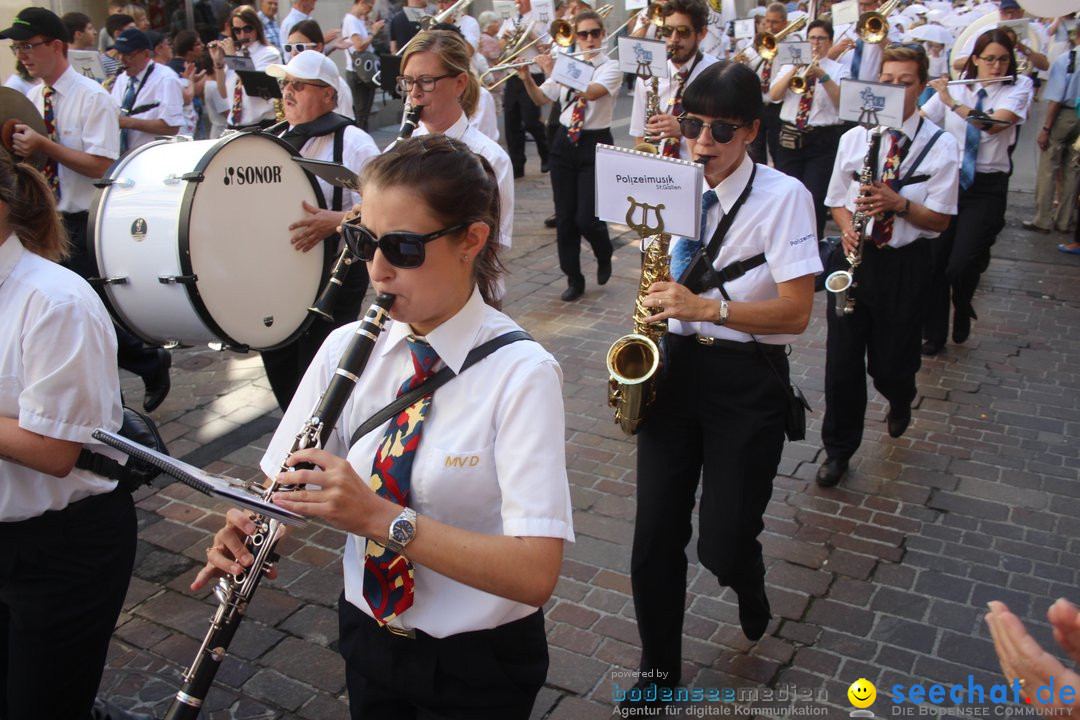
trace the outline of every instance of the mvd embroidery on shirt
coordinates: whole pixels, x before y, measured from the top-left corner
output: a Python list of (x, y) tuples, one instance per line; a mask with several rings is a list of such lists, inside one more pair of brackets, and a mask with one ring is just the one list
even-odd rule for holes
[(475, 455), (459, 456), (447, 455), (445, 459), (445, 466), (449, 467), (472, 468), (478, 466), (480, 462), (480, 457)]

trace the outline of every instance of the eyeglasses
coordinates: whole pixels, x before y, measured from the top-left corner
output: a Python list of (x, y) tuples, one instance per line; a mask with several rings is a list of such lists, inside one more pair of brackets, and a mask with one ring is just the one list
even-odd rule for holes
[(239, 26), (240, 27), (234, 26), (232, 28), (232, 34), (236, 35), (244, 33), (251, 33), (255, 32), (255, 28), (249, 25)]
[(1006, 65), (1011, 61), (1011, 55), (1005, 55), (1001, 56), (977, 56), (980, 60), (989, 65), (1003, 64)]
[(414, 85), (418, 85), (423, 92), (433, 92), (439, 80), (457, 76), (460, 73), (449, 73), (439, 76), (424, 76), (416, 78), (400, 75), (396, 79), (397, 89), (404, 93), (408, 93), (412, 91)]
[(285, 43), (283, 46), (284, 52), (292, 54), (298, 54), (306, 50), (316, 49), (318, 43)]
[(470, 223), (462, 223), (425, 235), (403, 231), (388, 232), (377, 239), (370, 230), (362, 225), (351, 222), (347, 222), (342, 225), (342, 234), (348, 249), (362, 261), (369, 262), (373, 260), (376, 248), (380, 249), (387, 261), (396, 268), (409, 269), (418, 268), (423, 264), (425, 257), (425, 244), (443, 236), (466, 229)]
[(44, 40), (37, 42), (12, 43), (10, 47), (13, 54), (30, 54), (36, 47), (50, 43), (53, 40)]
[(687, 39), (691, 37), (694, 32), (693, 28), (684, 25), (676, 26), (670, 26), (664, 25), (657, 28), (657, 36), (664, 38), (668, 38), (675, 34), (681, 39)]
[(302, 91), (305, 86), (321, 87), (325, 88), (330, 86), (323, 83), (300, 80), (279, 79), (278, 82), (279, 88), (283, 91), (289, 90), (290, 88), (294, 91)]
[(812, 43), (821, 42), (826, 42), (831, 39), (826, 35), (822, 35), (820, 36), (808, 36), (807, 41)]
[(683, 136), (691, 140), (696, 140), (700, 135), (703, 128), (709, 127), (713, 141), (722, 144), (727, 144), (732, 140), (736, 131), (748, 125), (715, 122), (707, 123), (697, 118), (683, 115), (678, 120)]
[(925, 49), (921, 44), (915, 43), (906, 43), (894, 42), (886, 46), (886, 49), (906, 49), (915, 51), (920, 53), (925, 54)]
[(593, 28), (595, 29), (583, 30), (576, 30), (576, 36), (580, 39), (599, 39), (604, 33), (604, 28)]

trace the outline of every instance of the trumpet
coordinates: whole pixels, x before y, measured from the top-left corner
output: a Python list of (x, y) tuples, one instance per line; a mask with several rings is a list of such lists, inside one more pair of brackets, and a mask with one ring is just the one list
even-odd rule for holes
[[(448, 22), (453, 22), (454, 18), (471, 4), (474, 0), (458, 0), (454, 4), (436, 15), (424, 15), (420, 20), (421, 30), (429, 30), (436, 25)], [(401, 55), (408, 43), (397, 53), (397, 55)]]
[(810, 64), (806, 65), (789, 80), (789, 89), (793, 92), (800, 95), (805, 94), (809, 88), (809, 82), (807, 76), (810, 70), (818, 64), (818, 60), (814, 59)]

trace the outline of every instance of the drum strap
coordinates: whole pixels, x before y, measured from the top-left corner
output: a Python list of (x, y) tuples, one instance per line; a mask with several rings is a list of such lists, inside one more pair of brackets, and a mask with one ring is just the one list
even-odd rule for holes
[[(333, 151), (333, 163), (342, 164), (343, 158), (344, 135), (348, 126), (341, 126), (335, 129)], [(335, 185), (333, 193), (331, 211), (340, 212), (343, 208), (343, 188)]]

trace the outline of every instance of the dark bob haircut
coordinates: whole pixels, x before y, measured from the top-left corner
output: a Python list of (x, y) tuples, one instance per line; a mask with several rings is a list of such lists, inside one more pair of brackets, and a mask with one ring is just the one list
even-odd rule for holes
[(682, 100), (684, 111), (699, 115), (740, 121), (747, 124), (760, 118), (763, 106), (760, 81), (756, 73), (743, 64), (724, 60), (716, 63), (703, 70), (686, 88)]

